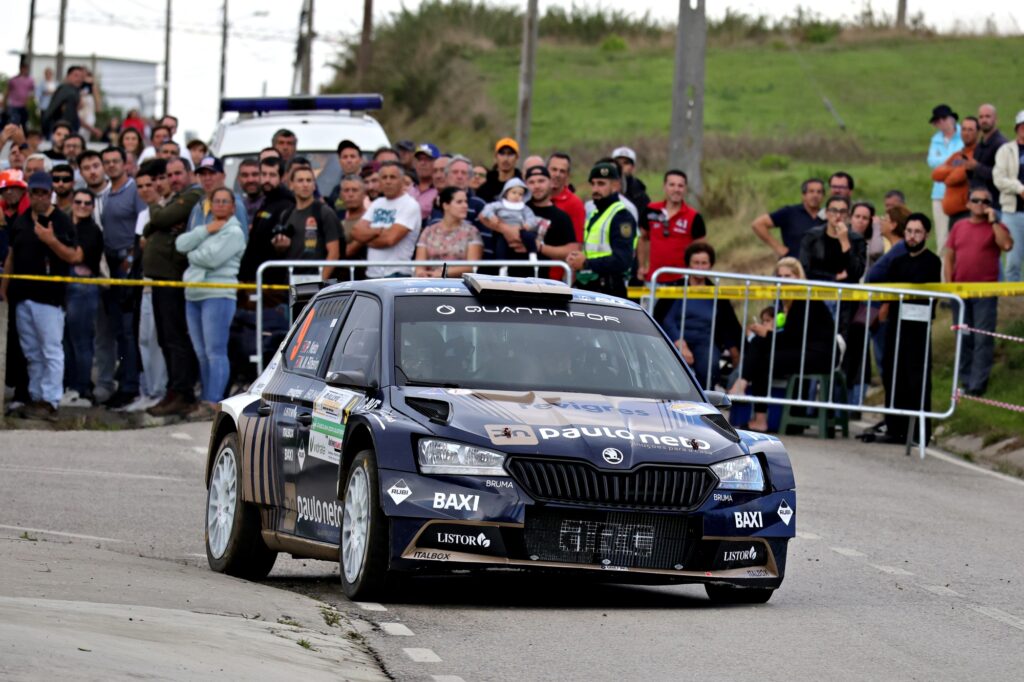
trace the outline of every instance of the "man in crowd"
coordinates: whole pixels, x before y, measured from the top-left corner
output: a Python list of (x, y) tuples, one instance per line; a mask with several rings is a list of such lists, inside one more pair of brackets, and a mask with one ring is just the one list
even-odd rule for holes
[(940, 231), (940, 223), (936, 221), (936, 243), (941, 248), (948, 236), (948, 224), (967, 216), (968, 181), (966, 164), (974, 156), (979, 130), (977, 117), (969, 116), (964, 119), (960, 126), (960, 134), (963, 145), (961, 149), (953, 153), (940, 165), (932, 171), (932, 181), (943, 184), (945, 188), (941, 204), (942, 213), (946, 216), (947, 225), (944, 233)]
[[(166, 394), (168, 380), (166, 362), (159, 346), (152, 300), (152, 287), (142, 287), (139, 298), (138, 324), (137, 329), (140, 366), (140, 400), (126, 407), (126, 411), (143, 411), (161, 402)], [(144, 247), (142, 236), (150, 218), (149, 206), (155, 204), (162, 205), (170, 192), (166, 174), (166, 161), (162, 159), (153, 159), (142, 165), (134, 178), (138, 196), (145, 206), (138, 214), (135, 231), (137, 244), (135, 262), (138, 271), (142, 263), (141, 251)]]
[(77, 168), (77, 160), (79, 156), (86, 148), (86, 143), (83, 136), (76, 133), (72, 133), (65, 138), (62, 147), (62, 153), (65, 157), (70, 165)]
[(179, 121), (177, 117), (166, 113), (160, 120), (160, 125), (166, 127), (168, 130), (171, 138), (173, 138), (177, 133)]
[(153, 127), (150, 134), (150, 146), (143, 150), (138, 163), (142, 163), (158, 156), (158, 152), (160, 148), (164, 143), (171, 139), (170, 129), (165, 126), (158, 125)]
[(398, 153), (399, 159), (403, 166), (411, 170), (415, 170), (415, 162), (414, 153), (417, 147), (412, 140), (405, 139), (398, 141), (395, 145), (395, 149)]
[(28, 99), (33, 96), (35, 88), (35, 82), (29, 73), (29, 66), (23, 58), (19, 66), (19, 73), (8, 80), (4, 100), (6, 107), (6, 119), (8, 123), (27, 128), (28, 122)]
[(521, 178), (521, 174), (516, 166), (519, 159), (519, 146), (516, 140), (506, 137), (497, 141), (494, 148), (495, 165), (488, 172), (487, 178), (483, 185), (478, 189), (477, 194), (485, 203), (496, 201), (500, 197), (506, 181), (514, 177)]
[(395, 161), (400, 163), (400, 158), (398, 153), (390, 147), (380, 147), (374, 152), (372, 160), (382, 163), (386, 161)]
[(345, 241), (345, 259), (365, 259), (365, 247), (352, 238), (352, 232), (356, 224), (363, 218), (367, 210), (365, 181), (357, 174), (351, 174), (343, 177), (340, 184), (340, 197), (343, 207), (343, 211), (339, 216)]
[[(358, 175), (362, 168), (363, 162), (361, 150), (357, 144), (350, 140), (346, 139), (339, 143), (337, 150), (341, 178), (351, 175)], [(345, 208), (341, 195), (340, 178), (339, 185), (334, 188), (327, 198), (327, 204), (340, 214), (344, 212)]]
[(973, 158), (966, 163), (968, 172), (968, 181), (972, 187), (979, 184), (984, 184), (990, 192), (994, 206), (1000, 206), (999, 191), (993, 182), (992, 171), (995, 164), (995, 157), (998, 149), (1008, 141), (999, 130), (996, 108), (990, 104), (984, 104), (979, 107), (978, 116), (981, 137), (977, 143)]
[[(5, 263), (13, 236), (14, 225), (20, 217), (30, 211), (31, 204), (23, 174), (19, 169), (0, 171), (0, 253), (1, 263)], [(8, 302), (8, 309), (6, 383), (14, 389), (13, 399), (7, 406), (8, 410), (18, 409), (30, 401), (27, 362), (22, 352), (17, 330), (16, 311), (18, 300), (6, 295), (2, 298)], [(0, 280), (0, 293), (7, 284), (10, 280)]]
[[(273, 245), (282, 255), (277, 259), (286, 260), (339, 260), (343, 247), (340, 222), (336, 213), (332, 208), (315, 197), (316, 179), (311, 167), (297, 166), (291, 170), (290, 189), (294, 195), (295, 209), (285, 211), (281, 218), (284, 231), (274, 236)], [(330, 279), (334, 267), (327, 266), (321, 272), (322, 279)]]
[[(150, 206), (150, 221), (144, 230), (143, 270), (145, 277), (156, 280), (181, 281), (188, 262), (186, 257), (175, 249), (175, 240), (186, 228), (192, 209), (202, 198), (202, 189), (192, 181), (192, 176), (184, 159), (179, 158), (166, 162), (167, 177), (173, 194), (163, 205), (157, 203)], [(167, 393), (162, 401), (146, 410), (152, 416), (185, 415), (196, 409), (194, 390), (198, 373), (198, 364), (188, 334), (185, 311), (184, 289), (172, 287), (154, 287), (152, 295), (159, 344), (163, 353), (169, 376)]]
[[(31, 401), (22, 413), (29, 418), (55, 419), (63, 391), (64, 369), (64, 309), (65, 284), (58, 282), (34, 282), (3, 279), (0, 283), (0, 298), (7, 301), (9, 291), (16, 302), (16, 324), (22, 351), (28, 362), (29, 393)], [(29, 177), (30, 210), (22, 214), (14, 223), (12, 239), (4, 264), (4, 273), (50, 276), (68, 276), (70, 264), (81, 262), (84, 253), (77, 244), (71, 219), (51, 205), (52, 181), (47, 173), (39, 172)]]
[[(930, 123), (936, 130), (930, 141), (927, 162), (931, 169), (936, 169), (954, 154), (964, 148), (957, 114), (947, 105), (940, 104), (933, 109)], [(933, 179), (931, 198), (932, 202), (932, 212), (938, 245), (943, 244), (948, 233), (948, 218), (942, 206), (946, 190), (945, 183)]]
[(49, 158), (56, 161), (62, 161), (67, 160), (73, 163), (74, 159), (68, 159), (64, 153), (63, 148), (65, 140), (73, 132), (70, 124), (65, 121), (57, 121), (52, 127), (52, 131), (50, 137), (51, 147), (43, 153)]
[[(189, 218), (187, 230), (191, 230), (198, 226), (205, 226), (213, 220), (211, 201), (213, 192), (218, 188), (224, 186), (225, 175), (222, 162), (217, 157), (207, 156), (200, 163), (195, 172), (197, 178), (204, 194), (203, 200), (197, 203), (193, 208)], [(244, 203), (240, 198), (236, 197), (235, 204), (235, 216), (242, 226), (248, 226), (248, 219)], [(245, 238), (249, 238), (246, 230)]]
[(582, 252), (576, 251), (569, 254), (565, 260), (576, 273), (576, 284), (581, 288), (622, 297), (626, 296), (626, 280), (633, 261), (634, 242), (637, 232), (636, 222), (615, 190), (619, 183), (618, 168), (614, 163), (603, 162), (595, 165), (590, 172), (589, 179), (595, 208), (586, 225)]
[[(688, 188), (688, 179), (684, 170), (672, 169), (664, 174), (664, 201), (649, 203), (646, 213), (646, 219), (641, 222), (640, 235), (637, 246), (637, 256), (640, 275), (645, 282), (650, 282), (654, 272), (663, 267), (685, 268), (685, 252), (691, 243), (702, 240), (706, 237), (706, 226), (702, 215), (686, 203), (685, 199)], [(660, 322), (673, 303), (672, 299), (661, 299), (656, 302), (655, 319)], [(664, 274), (659, 278), (659, 284), (677, 284), (682, 278), (676, 275)]]
[(180, 144), (170, 139), (162, 143), (157, 151), (157, 157), (166, 160), (181, 156)]
[(573, 192), (571, 184), (571, 157), (565, 152), (555, 152), (549, 157), (547, 166), (552, 179), (552, 200), (555, 206), (569, 215), (576, 232), (577, 241), (583, 242), (583, 233), (586, 217), (583, 201)]
[[(107, 147), (101, 154), (103, 170), (109, 181), (109, 187), (103, 197), (102, 220), (105, 258), (112, 278), (133, 278), (135, 234), (139, 213), (148, 208), (138, 195), (135, 181), (125, 173), (125, 152), (119, 147)], [(139, 395), (139, 365), (137, 343), (134, 324), (138, 293), (137, 286), (113, 287), (103, 292), (102, 299), (111, 338), (116, 340), (118, 361), (117, 392), (104, 403), (108, 407), (114, 409), (128, 406)]]
[[(618, 200), (625, 206), (632, 216), (638, 226), (640, 222), (640, 213), (638, 207), (627, 197), (623, 193), (623, 185), (621, 176), (612, 179), (611, 191), (615, 192), (618, 196)], [(589, 219), (596, 210), (594, 200), (590, 198), (584, 205), (585, 212)], [(617, 165), (612, 157), (604, 157), (595, 162), (598, 164), (606, 164)]]
[(837, 171), (830, 176), (828, 182), (830, 196), (838, 196), (850, 200), (855, 186), (853, 177), (848, 173), (844, 171)]
[(95, 209), (95, 215), (98, 223), (102, 225), (103, 207), (110, 184), (104, 170), (101, 154), (93, 150), (86, 150), (78, 156), (79, 171), (85, 184), (96, 196), (97, 201)]
[(636, 162), (636, 154), (634, 150), (628, 147), (620, 147), (613, 150), (611, 157), (619, 168), (622, 188), (621, 194), (630, 200), (637, 208), (640, 214), (644, 213), (650, 200), (646, 187), (640, 179), (635, 176)]
[[(255, 282), (257, 268), (266, 261), (277, 259), (283, 260), (291, 245), (291, 241), (278, 226), (282, 224), (282, 216), (294, 208), (295, 202), (293, 195), (281, 182), (281, 163), (278, 157), (267, 157), (260, 161), (260, 178), (263, 200), (260, 210), (254, 215), (252, 228), (247, 246), (240, 265), (239, 280), (245, 282)], [(277, 270), (267, 270), (265, 282), (287, 284), (287, 271), (283, 269)]]
[(1017, 113), (1015, 120), (1015, 139), (1006, 143), (997, 151), (993, 173), (993, 180), (999, 192), (1003, 224), (1007, 227), (1014, 242), (1013, 248), (1007, 257), (1006, 272), (1007, 280), (1013, 282), (1021, 281), (1022, 265), (1024, 258), (1024, 110)]
[[(884, 353), (883, 382), (886, 393), (886, 406), (910, 410), (931, 410), (931, 387), (932, 349), (928, 335), (929, 327), (927, 320), (935, 315), (927, 301), (911, 299), (887, 304), (886, 344)], [(925, 246), (931, 229), (930, 219), (921, 212), (909, 215), (904, 231), (905, 253), (893, 260), (885, 281), (901, 283), (939, 283), (941, 276), (941, 259)], [(885, 433), (880, 439), (885, 442), (902, 443), (907, 441), (909, 421), (905, 416), (885, 415)], [(930, 423), (926, 423), (926, 443), (930, 435)], [(913, 312), (923, 308), (925, 315), (914, 315)], [(897, 332), (899, 336), (897, 354)]]
[(53, 167), (51, 174), (54, 190), (57, 201), (56, 205), (58, 209), (70, 216), (72, 207), (74, 183), (74, 170), (69, 164), (61, 163)]
[(800, 260), (808, 279), (835, 282), (858, 283), (863, 273), (866, 261), (866, 243), (862, 235), (848, 227), (850, 200), (842, 196), (831, 196), (826, 205), (827, 223), (810, 229), (801, 240)]
[(53, 127), (56, 121), (65, 121), (70, 128), (70, 132), (77, 133), (80, 126), (80, 121), (78, 112), (82, 87), (85, 77), (84, 67), (73, 65), (67, 69), (65, 81), (58, 87), (46, 109), (41, 114), (44, 134)]
[(246, 158), (239, 165), (238, 179), (240, 188), (242, 192), (240, 199), (248, 219), (247, 229), (251, 230), (253, 219), (263, 203), (264, 198), (261, 183), (259, 162), (254, 158)]
[(279, 154), (286, 168), (296, 154), (297, 148), (297, 139), (295, 134), (291, 131), (287, 129), (280, 129), (274, 133), (272, 140), (272, 146)]
[[(802, 203), (785, 206), (771, 213), (758, 216), (751, 225), (754, 234), (772, 250), (776, 256), (780, 258), (787, 255), (799, 258), (800, 244), (804, 234), (809, 230), (826, 222), (818, 215), (824, 196), (824, 181), (812, 177), (801, 184)], [(774, 226), (780, 229), (782, 239), (781, 243), (769, 232)]]
[[(380, 175), (382, 196), (372, 202), (365, 217), (355, 225), (352, 231), (353, 239), (367, 247), (367, 261), (412, 261), (421, 228), (422, 219), (419, 203), (403, 191), (404, 168), (397, 160), (381, 163)], [(412, 275), (412, 267), (390, 266), (370, 266), (366, 271), (368, 278), (407, 276)]]
[(414, 184), (409, 190), (409, 195), (416, 199), (421, 208), (421, 220), (428, 220), (433, 209), (433, 205), (438, 193), (444, 187), (435, 187), (434, 162), (440, 158), (440, 152), (436, 146), (430, 143), (422, 143), (416, 148), (414, 156), (415, 170), (418, 177), (418, 184)]
[[(999, 264), (1001, 253), (1013, 249), (1013, 240), (1005, 227), (997, 221), (991, 194), (986, 187), (980, 185), (971, 189), (968, 201), (970, 216), (957, 222), (951, 230), (944, 252), (945, 271), (950, 274), (952, 282), (994, 282), (999, 280)], [(982, 396), (986, 390), (993, 359), (994, 341), (992, 336), (970, 333), (964, 333), (960, 358), (960, 377), (967, 395)], [(991, 332), (995, 332), (997, 319), (997, 297), (964, 299), (964, 322), (968, 327)]]

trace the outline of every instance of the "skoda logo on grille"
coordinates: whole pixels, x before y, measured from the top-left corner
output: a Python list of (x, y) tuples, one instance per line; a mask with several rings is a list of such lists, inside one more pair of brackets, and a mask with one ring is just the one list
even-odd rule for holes
[(624, 459), (624, 455), (620, 450), (613, 448), (607, 448), (603, 450), (602, 455), (603, 459), (608, 463), (614, 465), (622, 463)]
[(436, 312), (442, 315), (450, 315), (456, 313), (455, 308), (449, 305), (441, 305), (436, 308)]

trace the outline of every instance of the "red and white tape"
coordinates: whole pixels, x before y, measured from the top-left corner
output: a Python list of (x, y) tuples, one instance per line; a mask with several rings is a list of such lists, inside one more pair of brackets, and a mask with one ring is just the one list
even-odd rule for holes
[(1021, 406), (985, 398), (978, 396), (973, 396), (965, 393), (961, 390), (958, 390), (956, 394), (956, 400), (966, 399), (988, 405), (1005, 409), (1016, 412), (1024, 413), (1024, 406)]
[(950, 330), (957, 331), (966, 331), (972, 333), (980, 334), (1002, 339), (1024, 343), (1024, 338), (990, 331), (973, 328), (966, 325), (952, 325)]

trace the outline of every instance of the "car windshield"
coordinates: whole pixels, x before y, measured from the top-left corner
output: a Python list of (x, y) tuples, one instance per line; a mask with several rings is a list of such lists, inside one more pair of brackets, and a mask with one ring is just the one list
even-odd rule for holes
[(480, 301), (464, 297), (405, 296), (396, 298), (396, 373), (399, 384), (507, 390), (556, 391), (592, 393), (632, 397), (700, 400), (699, 393), (683, 368), (680, 359), (652, 321), (640, 311), (631, 308), (547, 300)]

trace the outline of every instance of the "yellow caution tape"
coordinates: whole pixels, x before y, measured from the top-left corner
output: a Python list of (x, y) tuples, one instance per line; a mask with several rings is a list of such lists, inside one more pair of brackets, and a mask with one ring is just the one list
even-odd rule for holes
[[(24, 275), (18, 274), (0, 274), (0, 279), (6, 279), (48, 282), (73, 283), (102, 286), (145, 286), (183, 288), (232, 289), (241, 289), (248, 290), (257, 288), (255, 283), (216, 283), (188, 282), (163, 280), (96, 278), (61, 276)], [(289, 286), (280, 284), (262, 284), (262, 290), (289, 290)]]
[[(839, 290), (831, 288), (790, 285), (779, 286), (760, 284), (743, 285), (737, 284), (724, 284), (717, 287), (717, 298), (729, 300), (743, 300), (747, 298), (754, 300), (795, 300), (844, 301), (868, 301), (879, 302), (900, 300), (900, 294), (854, 290)], [(901, 289), (928, 292), (954, 294), (964, 298), (975, 298), (1024, 296), (1024, 283), (1014, 282), (981, 282), (977, 283), (930, 283), (926, 284), (892, 283), (872, 285), (881, 288)], [(716, 297), (716, 287), (707, 285), (697, 286), (658, 286), (656, 296), (660, 299), (681, 299), (685, 297), (692, 299), (712, 299)], [(651, 295), (648, 287), (629, 287), (628, 298), (637, 299)]]

